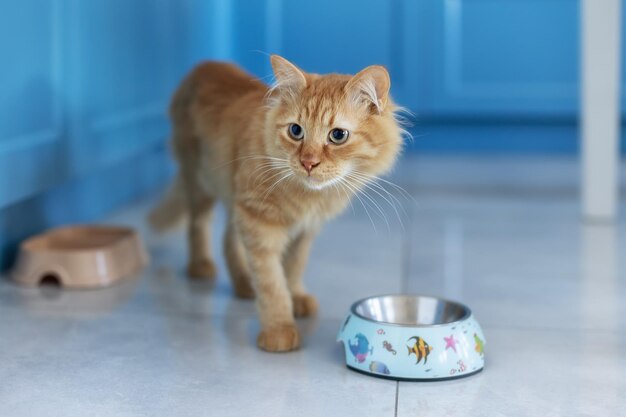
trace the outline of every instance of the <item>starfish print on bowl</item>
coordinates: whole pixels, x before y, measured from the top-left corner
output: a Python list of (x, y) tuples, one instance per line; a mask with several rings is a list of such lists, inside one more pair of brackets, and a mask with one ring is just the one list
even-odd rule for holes
[(455, 338), (454, 340), (454, 335), (452, 335), (448, 337), (444, 337), (444, 340), (446, 343), (445, 349), (452, 348), (452, 351), (453, 349), (455, 353), (457, 353), (456, 349), (456, 345), (458, 342)]

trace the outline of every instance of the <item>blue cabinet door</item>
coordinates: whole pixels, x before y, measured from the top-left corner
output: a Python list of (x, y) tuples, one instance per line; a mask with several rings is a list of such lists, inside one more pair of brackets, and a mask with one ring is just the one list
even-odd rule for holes
[(421, 99), (416, 102), (417, 110), (439, 117), (508, 116), (538, 116), (544, 118), (569, 116), (575, 114), (578, 106), (579, 52), (579, 3), (571, 0), (428, 0), (412, 7), (417, 21), (408, 38), (427, 43), (428, 56), (422, 59), (421, 72), (417, 80)]

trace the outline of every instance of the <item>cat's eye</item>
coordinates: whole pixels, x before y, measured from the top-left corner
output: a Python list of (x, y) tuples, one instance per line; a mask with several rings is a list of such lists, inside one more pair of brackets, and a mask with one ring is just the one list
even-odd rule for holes
[(288, 126), (288, 133), (291, 138), (295, 140), (302, 140), (304, 136), (304, 131), (303, 129), (300, 125), (293, 123)]
[(344, 129), (339, 128), (335, 128), (330, 131), (329, 135), (329, 139), (332, 143), (337, 144), (341, 144), (346, 142), (349, 136), (349, 131)]

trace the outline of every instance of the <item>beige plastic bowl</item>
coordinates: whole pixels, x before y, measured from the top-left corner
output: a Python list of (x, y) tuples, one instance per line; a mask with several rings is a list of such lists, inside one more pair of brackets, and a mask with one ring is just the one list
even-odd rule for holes
[(26, 240), (21, 244), (18, 259), (12, 273), (12, 278), (21, 285), (36, 286), (46, 281), (51, 281), (68, 288), (90, 288), (107, 286), (138, 273), (148, 262), (148, 255), (137, 233), (132, 228), (109, 226), (71, 226), (55, 229)]

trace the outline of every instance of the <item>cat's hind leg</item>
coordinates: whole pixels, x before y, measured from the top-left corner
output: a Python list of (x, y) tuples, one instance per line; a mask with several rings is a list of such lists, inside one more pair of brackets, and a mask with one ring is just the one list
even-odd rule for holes
[(251, 283), (251, 274), (245, 256), (245, 248), (237, 232), (235, 224), (232, 219), (229, 219), (227, 229), (224, 236), (224, 251), (229, 271), (235, 294), (238, 298), (251, 299), (255, 297), (255, 293)]
[(214, 279), (217, 274), (217, 269), (211, 253), (211, 233), (210, 235), (212, 213), (215, 201), (213, 198), (205, 196), (201, 201), (194, 203), (194, 207), (191, 210), (188, 234), (189, 248), (190, 252), (187, 270), (187, 274), (190, 278), (205, 279)]
[(216, 199), (203, 189), (199, 179), (201, 172), (198, 155), (188, 155), (181, 162), (181, 177), (186, 197), (187, 208), (189, 214), (188, 235), (189, 257), (187, 273), (190, 278), (205, 279), (212, 279), (216, 278), (217, 270), (211, 252), (211, 222)]

